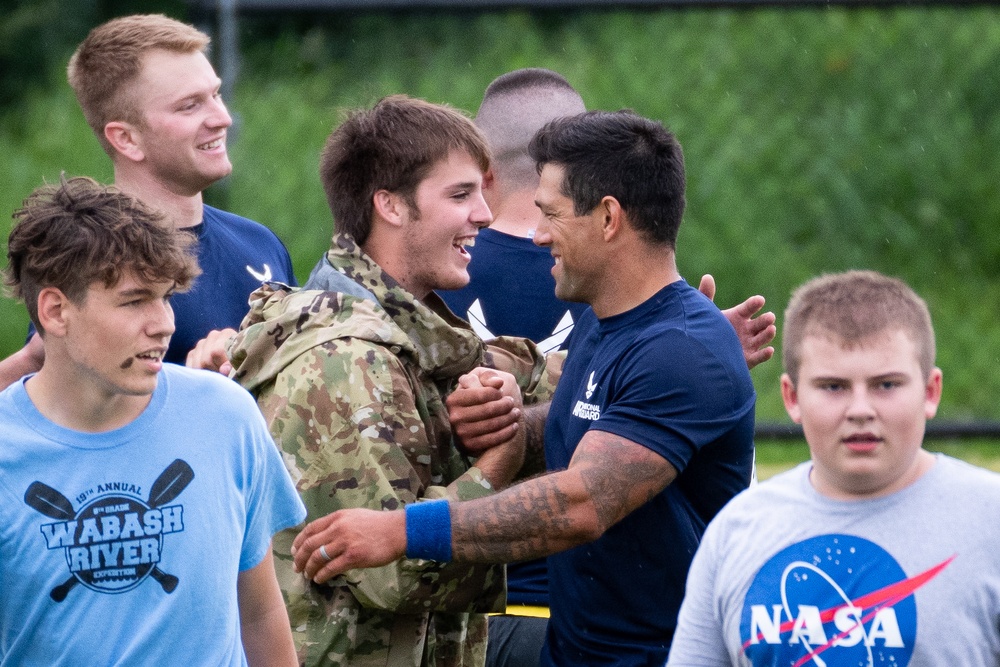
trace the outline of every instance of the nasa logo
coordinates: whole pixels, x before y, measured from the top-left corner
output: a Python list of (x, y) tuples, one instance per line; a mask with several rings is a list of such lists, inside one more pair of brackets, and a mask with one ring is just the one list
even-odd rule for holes
[(772, 557), (755, 576), (744, 601), (740, 629), (744, 652), (753, 665), (787, 665), (794, 667), (809, 664), (825, 667), (826, 663), (865, 666), (886, 665), (904, 667), (910, 663), (917, 629), (916, 605), (913, 593), (948, 565), (953, 557), (910, 579), (891, 555), (875, 543), (855, 536), (834, 534), (815, 537), (790, 546)]

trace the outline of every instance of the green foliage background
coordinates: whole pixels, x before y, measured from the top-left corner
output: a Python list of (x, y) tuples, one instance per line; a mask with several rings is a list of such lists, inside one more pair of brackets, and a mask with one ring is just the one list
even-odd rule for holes
[[(760, 292), (779, 316), (793, 287), (817, 273), (868, 267), (903, 277), (928, 300), (938, 332), (938, 363), (945, 370), (945, 398), (939, 416), (946, 419), (1000, 419), (1000, 376), (995, 371), (1000, 354), (1000, 234), (994, 229), (1000, 219), (1000, 8), (903, 7), (891, 9), (669, 9), (650, 11), (434, 12), (249, 15), (241, 21), (242, 68), (230, 106), (240, 121), (229, 142), (235, 174), (208, 193), (209, 200), (271, 226), (288, 245), (301, 281), (327, 244), (333, 224), (317, 178), (318, 150), (345, 108), (369, 104), (385, 94), (402, 92), (474, 111), (488, 82), (514, 67), (541, 66), (559, 70), (580, 90), (590, 108), (630, 108), (668, 124), (685, 146), (689, 182), (688, 207), (678, 246), (679, 267), (691, 283), (710, 271), (719, 283), (718, 303), (727, 306)], [(63, 26), (61, 37), (41, 36), (46, 56), (33, 60), (29, 87), (0, 78), (0, 203), (3, 238), (9, 230), (9, 214), (36, 185), (57, 179), (61, 170), (110, 180), (111, 166), (85, 125), (62, 73), (70, 52), (89, 27), (111, 15), (134, 11), (121, 1), (111, 8), (91, 2), (90, 13)], [(755, 369), (759, 421), (785, 420), (778, 391), (779, 361)], [(22, 306), (0, 298), (0, 355), (20, 346), (27, 321)], [(0, 37), (38, 33), (38, 25), (21, 18), (27, 29), (4, 23)], [(166, 11), (185, 19), (184, 5), (164, 3)], [(19, 54), (0, 51), (0, 60), (19, 60)]]

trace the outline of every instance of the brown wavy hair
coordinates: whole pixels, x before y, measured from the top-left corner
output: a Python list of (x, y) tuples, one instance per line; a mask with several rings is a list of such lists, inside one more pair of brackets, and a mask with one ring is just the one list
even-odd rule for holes
[(188, 289), (201, 271), (191, 251), (194, 236), (170, 225), (163, 214), (113, 187), (100, 184), (90, 178), (80, 177), (67, 179), (63, 176), (59, 185), (46, 185), (36, 189), (13, 215), (16, 223), (8, 239), (8, 265), (4, 272), (4, 281), (12, 295), (23, 300), (37, 329), (42, 332), (38, 317), (37, 303), (40, 291), (47, 287), (56, 287), (75, 303), (82, 303), (91, 284), (98, 280), (110, 289), (127, 271), (146, 283), (172, 281), (179, 292)]
[(374, 193), (384, 190), (400, 194), (411, 208), (415, 210), (415, 190), (433, 167), (453, 150), (465, 151), (474, 159), (484, 174), (490, 166), (490, 152), (485, 140), (470, 119), (454, 108), (400, 95), (382, 98), (372, 109), (351, 112), (340, 126), (329, 136), (321, 155), (320, 176), (338, 232), (349, 233), (359, 245), (364, 243), (371, 229)]

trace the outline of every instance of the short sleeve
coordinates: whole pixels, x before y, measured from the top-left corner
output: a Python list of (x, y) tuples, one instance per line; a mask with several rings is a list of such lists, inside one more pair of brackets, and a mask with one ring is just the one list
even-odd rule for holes
[(691, 459), (701, 448), (731, 432), (754, 408), (755, 396), (747, 369), (734, 369), (731, 363), (701, 342), (678, 329), (671, 329), (656, 335), (642, 338), (624, 355), (605, 409), (591, 428), (614, 433), (644, 446), (661, 455), (679, 471), (683, 471)]

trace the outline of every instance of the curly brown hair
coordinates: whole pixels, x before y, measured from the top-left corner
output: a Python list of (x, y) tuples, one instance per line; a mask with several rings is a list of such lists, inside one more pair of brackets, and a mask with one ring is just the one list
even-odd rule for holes
[(4, 281), (12, 295), (23, 300), (37, 329), (41, 332), (37, 307), (39, 292), (46, 287), (56, 287), (75, 303), (82, 303), (91, 284), (98, 280), (110, 289), (127, 271), (146, 283), (172, 281), (179, 292), (188, 289), (201, 271), (191, 251), (194, 236), (170, 225), (163, 214), (113, 187), (100, 184), (86, 176), (67, 179), (63, 176), (59, 185), (46, 185), (36, 189), (13, 215), (16, 223), (8, 239), (8, 265), (4, 271)]

